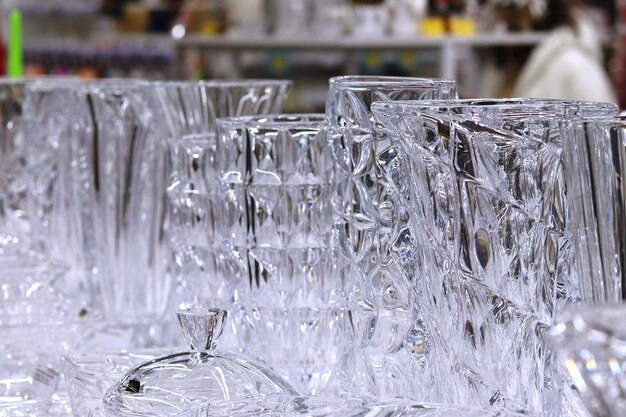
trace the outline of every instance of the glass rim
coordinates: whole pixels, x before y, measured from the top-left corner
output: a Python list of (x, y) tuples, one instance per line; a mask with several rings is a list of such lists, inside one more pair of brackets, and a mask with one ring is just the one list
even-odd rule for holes
[(569, 121), (573, 124), (589, 124), (605, 126), (615, 126), (620, 125), (626, 128), (626, 114), (617, 114), (619, 115), (604, 117), (589, 117), (575, 118)]
[(378, 76), (356, 75), (335, 76), (329, 79), (329, 85), (331, 89), (349, 89), (358, 88), (367, 89), (388, 87), (401, 88), (424, 88), (440, 86), (449, 87), (456, 87), (456, 81), (448, 79), (442, 78), (409, 77), (395, 76)]
[(189, 144), (193, 145), (194, 144), (204, 146), (209, 145), (214, 143), (217, 137), (217, 132), (213, 132), (205, 131), (207, 132), (195, 133), (190, 133), (174, 136), (167, 137), (167, 141), (172, 143)]
[(167, 80), (153, 81), (157, 87), (213, 87), (217, 88), (224, 87), (233, 88), (237, 87), (252, 88), (281, 87), (289, 87), (293, 84), (293, 80), (283, 79), (206, 79), (202, 80)]
[(56, 75), (42, 75), (38, 76), (32, 76), (16, 77), (18, 78), (4, 76), (0, 77), (0, 86), (30, 85), (39, 83), (62, 82), (73, 82), (75, 83), (83, 80), (81, 78), (76, 76)]
[(469, 109), (473, 111), (493, 109), (502, 110), (502, 117), (543, 117), (556, 118), (560, 120), (567, 120), (582, 119), (597, 120), (615, 116), (607, 115), (588, 115), (582, 116), (570, 114), (569, 111), (580, 109), (588, 110), (594, 107), (600, 109), (613, 110), (617, 113), (618, 109), (615, 103), (569, 100), (526, 98), (480, 98), (476, 99), (424, 100), (409, 100), (379, 101), (372, 103), (372, 112), (386, 113), (410, 110), (425, 113), (439, 113), (443, 111)]
[(251, 128), (255, 127), (280, 128), (294, 128), (301, 127), (322, 128), (327, 126), (327, 121), (324, 113), (282, 113), (278, 114), (258, 115), (247, 116), (229, 117), (217, 118), (216, 121), (217, 126), (223, 126), (227, 128), (238, 127), (242, 127)]
[(51, 79), (38, 79), (31, 83), (26, 84), (28, 91), (34, 92), (57, 91), (62, 91), (75, 90), (80, 93), (92, 93), (103, 92), (110, 93), (130, 91), (140, 87), (150, 86), (155, 83), (148, 80), (136, 78), (106, 78), (91, 80), (87, 80), (79, 78), (67, 78)]
[(116, 350), (96, 350), (72, 353), (61, 356), (61, 360), (66, 368), (72, 371), (77, 370), (82, 373), (117, 374), (116, 372), (102, 369), (97, 370), (84, 367), (85, 364), (95, 363), (88, 360), (97, 360), (102, 358), (103, 362), (97, 364), (103, 365), (105, 360), (112, 357), (119, 358), (130, 358), (134, 356), (140, 359), (150, 360), (149, 357), (156, 358), (171, 353), (171, 349), (155, 347), (151, 348), (128, 349)]

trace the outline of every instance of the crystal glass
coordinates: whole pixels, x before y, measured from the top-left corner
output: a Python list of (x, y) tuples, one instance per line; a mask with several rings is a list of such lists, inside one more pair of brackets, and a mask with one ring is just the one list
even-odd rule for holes
[(24, 78), (18, 79), (0, 78), (0, 120), (1, 124), (0, 133), (0, 256), (6, 258), (44, 256), (43, 249), (34, 242), (31, 235), (31, 220), (29, 210), (31, 198), (31, 177), (28, 167), (31, 160), (44, 158), (50, 154), (30, 153), (28, 131), (33, 127), (27, 124), (26, 95), (27, 87), (35, 83), (45, 85), (67, 84), (77, 82), (75, 78), (55, 77), (41, 77), (39, 78)]
[(346, 350), (353, 343), (347, 324), (351, 309), (334, 272), (336, 252), (332, 244), (331, 201), (334, 167), (329, 153), (326, 122), (323, 114), (300, 114), (218, 119), (219, 194), (222, 198), (223, 215), (218, 234), (225, 247), (224, 263), (227, 268), (224, 275), (232, 287), (225, 295), (234, 301), (240, 312), (236, 327), (239, 348), (246, 354), (263, 359), (306, 394), (319, 394)]
[(606, 304), (601, 305), (573, 306), (559, 315), (558, 323), (550, 330), (550, 340), (552, 345), (558, 352), (560, 362), (567, 371), (591, 415), (595, 417), (612, 417), (623, 416), (626, 411), (626, 394), (624, 390), (626, 383), (622, 366), (626, 361), (626, 354), (624, 348), (626, 344), (626, 327), (623, 320), (626, 315), (626, 304)]
[[(219, 265), (221, 261), (219, 245), (215, 235), (215, 225), (222, 220), (218, 211), (220, 199), (217, 194), (216, 121), (217, 117), (228, 117), (277, 113), (282, 106), (291, 82), (284, 80), (213, 80), (196, 82), (162, 82), (155, 86), (155, 107), (160, 113), (159, 119), (164, 121), (164, 145), (168, 149), (165, 169), (168, 199), (165, 218), (167, 234), (168, 258), (172, 259), (171, 267), (176, 283), (172, 299), (177, 308), (193, 305), (204, 297), (201, 290), (209, 288), (198, 283), (204, 281), (206, 276), (216, 276), (210, 282), (219, 287)], [(220, 294), (224, 291), (215, 288)]]
[(623, 177), (626, 166), (626, 117), (613, 119), (599, 120), (569, 120), (562, 123), (565, 175), (568, 192), (568, 200), (576, 252), (576, 267), (578, 274), (582, 301), (588, 303), (615, 303), (624, 299), (626, 294), (625, 284), (626, 238), (623, 231), (626, 218), (624, 213), (625, 191)]
[[(615, 107), (602, 104), (511, 99), (505, 100), (405, 101), (375, 103), (372, 107), (378, 126), (377, 163), (385, 179), (384, 184), (396, 210), (390, 229), (391, 254), (402, 272), (411, 299), (409, 321), (399, 321), (389, 334), (391, 339), (375, 357), (375, 361), (402, 364), (400, 382), (409, 386), (414, 394), (425, 400), (480, 405), (493, 404), (540, 413), (559, 413), (561, 405), (561, 385), (546, 344), (545, 333), (560, 305), (577, 299), (577, 281), (569, 274), (573, 255), (568, 232), (567, 205), (561, 158), (562, 148), (559, 119), (615, 112)], [(419, 371), (423, 378), (418, 382), (411, 377)], [(400, 292), (395, 290), (389, 300), (394, 301)]]
[(0, 341), (0, 406), (10, 403), (17, 404), (24, 404), (35, 401), (43, 402), (59, 399), (58, 390), (61, 380), (59, 356), (79, 348), (89, 329), (102, 318), (97, 314), (86, 310), (51, 287), (43, 287), (23, 298), (14, 298), (0, 302), (0, 333), (2, 337)]
[(25, 187), (24, 180), (21, 174), (24, 171), (21, 156), (18, 152), (23, 137), (22, 126), (22, 108), (24, 96), (24, 80), (1, 79), (0, 84), (0, 118), (1, 124), (0, 137), (0, 225), (3, 234), (2, 241), (12, 239), (10, 229), (16, 225), (11, 223), (17, 220), (13, 216), (15, 210), (25, 209), (19, 206), (19, 197)]
[(37, 416), (60, 417), (72, 417), (73, 415), (69, 401), (66, 399), (54, 399), (56, 400), (44, 401), (34, 401), (15, 404), (0, 404), (0, 417), (28, 417)]
[(110, 318), (127, 322), (147, 317), (159, 318), (164, 311), (169, 295), (170, 284), (163, 276), (163, 182), (157, 181), (164, 171), (162, 146), (158, 141), (160, 128), (149, 105), (150, 84), (136, 80), (109, 80), (77, 85), (33, 85), (26, 94), (30, 120), (40, 129), (32, 129), (32, 149), (51, 148), (55, 151), (47, 161), (35, 160), (31, 168), (34, 172), (35, 212), (40, 226), (39, 231), (54, 256), (66, 260), (73, 268), (75, 280), (67, 289), (96, 305), (101, 306)]
[(220, 117), (230, 117), (279, 113), (291, 85), (291, 81), (285, 80), (223, 80), (158, 82), (155, 86), (155, 91), (159, 104), (154, 107), (160, 107), (167, 124), (168, 136), (173, 137), (184, 135), (210, 133), (216, 133), (216, 119)]
[(74, 417), (105, 417), (102, 401), (104, 394), (128, 371), (136, 366), (167, 353), (162, 349), (147, 349), (149, 350), (112, 352), (93, 351), (82, 353), (74, 353), (63, 358), (63, 369), (64, 377), (68, 384), (68, 391), (71, 402)]
[[(329, 124), (329, 141), (332, 157), (336, 166), (336, 185), (332, 196), (334, 236), (340, 255), (336, 263), (342, 294), (353, 302), (360, 322), (371, 323), (362, 327), (365, 331), (357, 336), (359, 340), (354, 346), (364, 346), (370, 343), (374, 328), (394, 327), (409, 320), (411, 301), (400, 271), (390, 255), (392, 243), (389, 238), (389, 231), (392, 226), (393, 206), (382, 184), (383, 176), (375, 160), (379, 143), (374, 131), (375, 123), (370, 109), (374, 101), (437, 99), (456, 99), (455, 83), (451, 81), (415, 78), (350, 76), (331, 78), (326, 107), (326, 118)], [(396, 375), (404, 373), (400, 365), (376, 363), (370, 360), (371, 356), (360, 348), (355, 350), (346, 359), (346, 365), (352, 369), (344, 375), (349, 379), (341, 387), (355, 395), (370, 395), (374, 397), (385, 395), (379, 383), (385, 375)], [(419, 333), (417, 328), (414, 340), (418, 343)], [(401, 345), (396, 345), (389, 349), (400, 349)], [(405, 387), (397, 387), (403, 392)]]
[[(275, 398), (297, 396), (296, 391), (272, 372), (242, 356), (215, 350), (216, 343), (223, 330), (227, 314), (224, 310), (200, 308), (178, 311), (178, 319), (184, 336), (192, 351), (171, 354), (147, 362), (128, 371), (105, 395), (103, 401), (107, 417), (138, 416), (176, 415), (200, 403), (207, 403), (214, 415), (226, 414), (233, 404), (241, 403), (256, 404), (263, 402), (266, 397)], [(224, 402), (228, 403), (228, 409), (221, 406)]]

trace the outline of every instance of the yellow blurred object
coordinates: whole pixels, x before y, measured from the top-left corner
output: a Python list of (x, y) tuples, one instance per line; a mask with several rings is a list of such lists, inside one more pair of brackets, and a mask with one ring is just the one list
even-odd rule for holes
[(95, 79), (100, 77), (100, 73), (98, 69), (93, 67), (86, 66), (84, 67), (78, 68), (75, 73), (79, 77), (85, 79)]
[(187, 32), (194, 32), (209, 35), (214, 35), (224, 32), (226, 19), (225, 10), (221, 8), (207, 4), (192, 4), (184, 11), (188, 19), (186, 23)]
[(453, 16), (449, 18), (449, 29), (452, 34), (460, 36), (470, 36), (476, 34), (476, 26), (474, 20), (468, 17), (464, 16)]
[(444, 17), (434, 16), (430, 16), (424, 18), (421, 22), (420, 31), (423, 36), (441, 36), (445, 35), (446, 31), (446, 26)]
[(131, 32), (135, 33), (140, 32), (145, 32), (148, 28), (150, 16), (149, 18), (149, 9), (140, 3), (129, 3), (124, 6), (122, 19), (118, 22), (118, 29), (123, 32)]
[(28, 76), (41, 76), (47, 74), (46, 68), (42, 65), (40, 64), (33, 64), (29, 65), (25, 65), (25, 75)]

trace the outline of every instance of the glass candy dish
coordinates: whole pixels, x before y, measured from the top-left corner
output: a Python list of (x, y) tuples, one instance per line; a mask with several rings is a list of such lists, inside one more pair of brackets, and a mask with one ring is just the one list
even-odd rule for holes
[[(515, 412), (487, 406), (483, 408), (441, 404), (430, 404), (407, 402), (376, 403), (365, 405), (361, 400), (351, 399), (335, 399), (304, 397), (294, 397), (286, 400), (282, 398), (268, 406), (263, 408), (255, 407), (248, 407), (244, 404), (230, 404), (234, 413), (215, 414), (206, 404), (200, 404), (176, 417), (208, 417), (216, 415), (230, 415), (235, 414), (239, 417), (339, 417), (532, 417), (532, 414)], [(222, 405), (226, 408), (226, 404)]]
[(73, 412), (75, 417), (104, 417), (102, 398), (109, 389), (129, 370), (140, 364), (166, 354), (165, 349), (146, 349), (132, 352), (124, 351), (112, 352), (92, 351), (70, 355), (63, 358), (63, 370), (65, 379), (68, 384), (68, 392)]
[(156, 358), (130, 370), (108, 391), (103, 400), (106, 417), (175, 416), (187, 411), (201, 403), (214, 408), (216, 415), (219, 410), (229, 413), (233, 413), (233, 406), (251, 404), (262, 402), (265, 398), (288, 397), (298, 396), (297, 392), (273, 372), (239, 355), (215, 350), (216, 341), (222, 333), (227, 315), (226, 310), (199, 308), (178, 311), (178, 318), (184, 337), (193, 350)]

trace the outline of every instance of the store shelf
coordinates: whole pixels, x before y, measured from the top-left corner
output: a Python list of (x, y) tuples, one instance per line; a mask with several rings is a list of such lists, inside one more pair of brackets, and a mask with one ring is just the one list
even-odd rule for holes
[(304, 36), (284, 37), (263, 36), (257, 37), (214, 36), (190, 35), (176, 41), (176, 46), (179, 56), (190, 50), (207, 51), (230, 51), (234, 52), (282, 49), (297, 51), (343, 51), (348, 53), (358, 51), (393, 51), (431, 49), (439, 49), (441, 53), (439, 75), (444, 78), (455, 79), (457, 74), (457, 49), (463, 47), (478, 48), (482, 47), (535, 45), (546, 37), (548, 33), (540, 32), (530, 33), (493, 33), (468, 36), (414, 37), (398, 37), (390, 36), (369, 38), (365, 37), (317, 38)]
[(44, 55), (69, 55), (77, 57), (83, 57), (96, 55), (106, 57), (142, 57), (172, 59), (175, 53), (174, 44), (170, 36), (162, 35), (127, 34), (119, 34), (112, 36), (99, 37), (85, 40), (71, 39), (37, 39), (27, 41), (24, 46), (25, 55), (33, 54)]
[(365, 37), (321, 38), (316, 38), (308, 36), (282, 37), (263, 36), (257, 37), (213, 36), (189, 35), (176, 42), (177, 46), (181, 48), (208, 49), (236, 49), (241, 50), (264, 49), (335, 50), (410, 49), (429, 47), (441, 47), (449, 44), (456, 45), (480, 46), (519, 45), (534, 45), (546, 37), (546, 33), (541, 32), (515, 34), (511, 33), (503, 33), (485, 34), (470, 36), (413, 37), (398, 37), (390, 36), (369, 38)]

